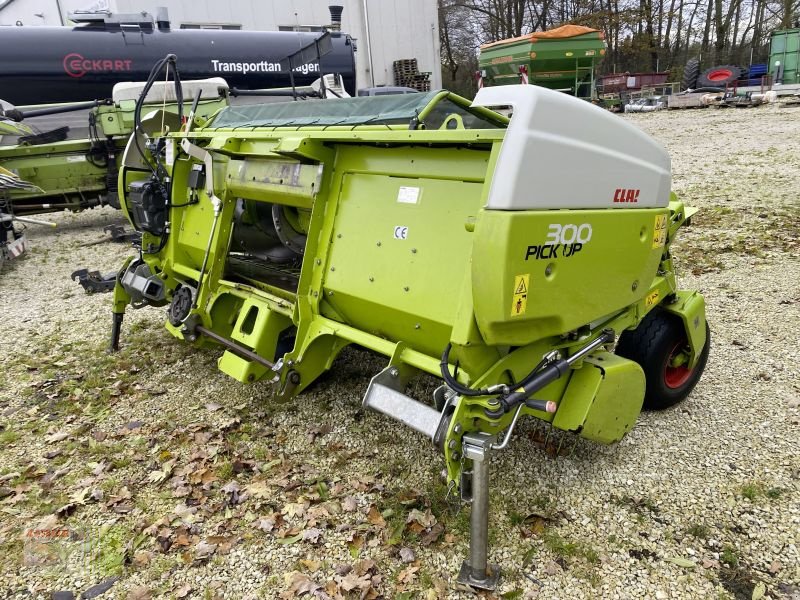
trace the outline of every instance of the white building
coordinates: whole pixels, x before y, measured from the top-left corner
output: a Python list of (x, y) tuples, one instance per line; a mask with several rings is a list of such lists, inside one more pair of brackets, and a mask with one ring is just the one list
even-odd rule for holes
[(327, 5), (336, 4), (343, 6), (342, 29), (356, 39), (357, 83), (358, 88), (395, 84), (393, 66), (395, 60), (416, 58), (420, 72), (430, 72), (431, 89), (441, 88), (441, 79), (437, 3), (433, 0), (232, 0), (225, 2), (214, 0), (0, 0), (0, 25), (21, 26), (52, 25), (69, 25), (68, 14), (75, 11), (91, 11), (106, 10), (117, 13), (136, 13), (144, 11), (154, 14), (157, 7), (166, 6), (173, 28), (215, 28), (257, 30), (318, 30), (332, 21)]

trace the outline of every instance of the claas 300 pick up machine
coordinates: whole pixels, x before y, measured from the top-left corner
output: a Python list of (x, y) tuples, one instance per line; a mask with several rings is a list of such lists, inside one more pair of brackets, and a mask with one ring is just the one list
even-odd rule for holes
[[(709, 333), (701, 294), (678, 289), (669, 246), (690, 213), (670, 192), (670, 158), (664, 149), (637, 128), (582, 100), (535, 86), (513, 85), (482, 89), (473, 102), (447, 92), (227, 107), (201, 125), (173, 123), (167, 136), (145, 124), (129, 143), (120, 172), (121, 205), (134, 227), (143, 233), (142, 253), (122, 268), (114, 292), (112, 348), (117, 348), (125, 306), (168, 306), (166, 330), (191, 344), (220, 348), (219, 369), (242, 382), (272, 381), (277, 398), (294, 398), (328, 369), (342, 348), (353, 343), (386, 356), (389, 363), (368, 384), (362, 403), (422, 433), (444, 457), (449, 486), (471, 504), (471, 548), (458, 581), (486, 590), (495, 587), (500, 569), (487, 563), (489, 456), (507, 447), (520, 417), (531, 417), (590, 440), (613, 444), (632, 429), (642, 408), (664, 408), (683, 400), (697, 383), (708, 357)], [(443, 380), (431, 399), (408, 397), (408, 380), (422, 372)], [(513, 107), (510, 120), (490, 107)], [(161, 115), (143, 121), (160, 127)]]

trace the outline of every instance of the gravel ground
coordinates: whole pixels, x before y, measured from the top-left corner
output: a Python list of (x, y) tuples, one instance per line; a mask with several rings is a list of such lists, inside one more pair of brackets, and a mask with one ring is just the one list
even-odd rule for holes
[[(217, 351), (192, 351), (161, 329), (162, 310), (128, 311), (120, 355), (104, 353), (110, 322), (108, 296), (86, 296), (68, 275), (82, 266), (114, 271), (130, 250), (111, 244), (80, 247), (121, 215), (107, 209), (55, 216), (58, 229), (29, 228), (31, 251), (0, 273), (0, 327), (5, 337), (0, 389), (0, 596), (50, 598), (55, 590), (99, 593), (98, 583), (110, 586), (103, 598), (278, 598), (308, 597), (467, 598), (474, 595), (452, 583), (467, 549), (467, 512), (447, 503), (438, 473), (443, 463), (423, 439), (359, 408), (368, 379), (384, 362), (362, 351), (345, 351), (330, 374), (291, 404), (271, 404), (268, 384), (242, 386), (215, 370)], [(509, 448), (492, 459), (491, 559), (505, 568), (499, 596), (507, 598), (800, 598), (800, 370), (800, 260), (799, 220), (800, 119), (794, 110), (764, 107), (757, 109), (680, 111), (624, 116), (664, 143), (673, 157), (674, 192), (701, 210), (674, 246), (682, 287), (700, 289), (706, 298), (714, 343), (705, 376), (687, 401), (671, 410), (645, 414), (624, 442), (608, 448), (578, 441), (570, 454), (553, 459), (540, 447), (541, 432), (527, 421)], [(67, 533), (82, 540), (37, 544), (23, 532), (34, 529)], [(65, 554), (53, 565), (31, 563), (59, 547)]]

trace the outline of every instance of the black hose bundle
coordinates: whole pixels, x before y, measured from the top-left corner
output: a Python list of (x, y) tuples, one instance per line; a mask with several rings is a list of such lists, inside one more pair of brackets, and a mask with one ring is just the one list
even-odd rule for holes
[(183, 114), (183, 94), (179, 71), (177, 67), (177, 56), (174, 54), (168, 54), (154, 65), (150, 73), (143, 89), (135, 105), (134, 118), (134, 139), (138, 150), (143, 159), (152, 170), (154, 177), (166, 177), (168, 174), (160, 162), (157, 155), (154, 156), (156, 163), (155, 167), (148, 161), (145, 154), (140, 146), (138, 138), (135, 134), (140, 133), (144, 134), (141, 127), (141, 111), (148, 93), (152, 87), (156, 79), (163, 69), (168, 68), (172, 65), (174, 76), (175, 93), (179, 117), (182, 118)]

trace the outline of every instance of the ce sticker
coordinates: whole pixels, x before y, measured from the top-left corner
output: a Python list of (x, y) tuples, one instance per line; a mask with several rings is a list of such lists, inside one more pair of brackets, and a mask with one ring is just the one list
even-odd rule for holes
[(407, 239), (408, 233), (408, 226), (396, 226), (394, 229), (393, 236), (395, 239), (399, 239), (403, 240)]

